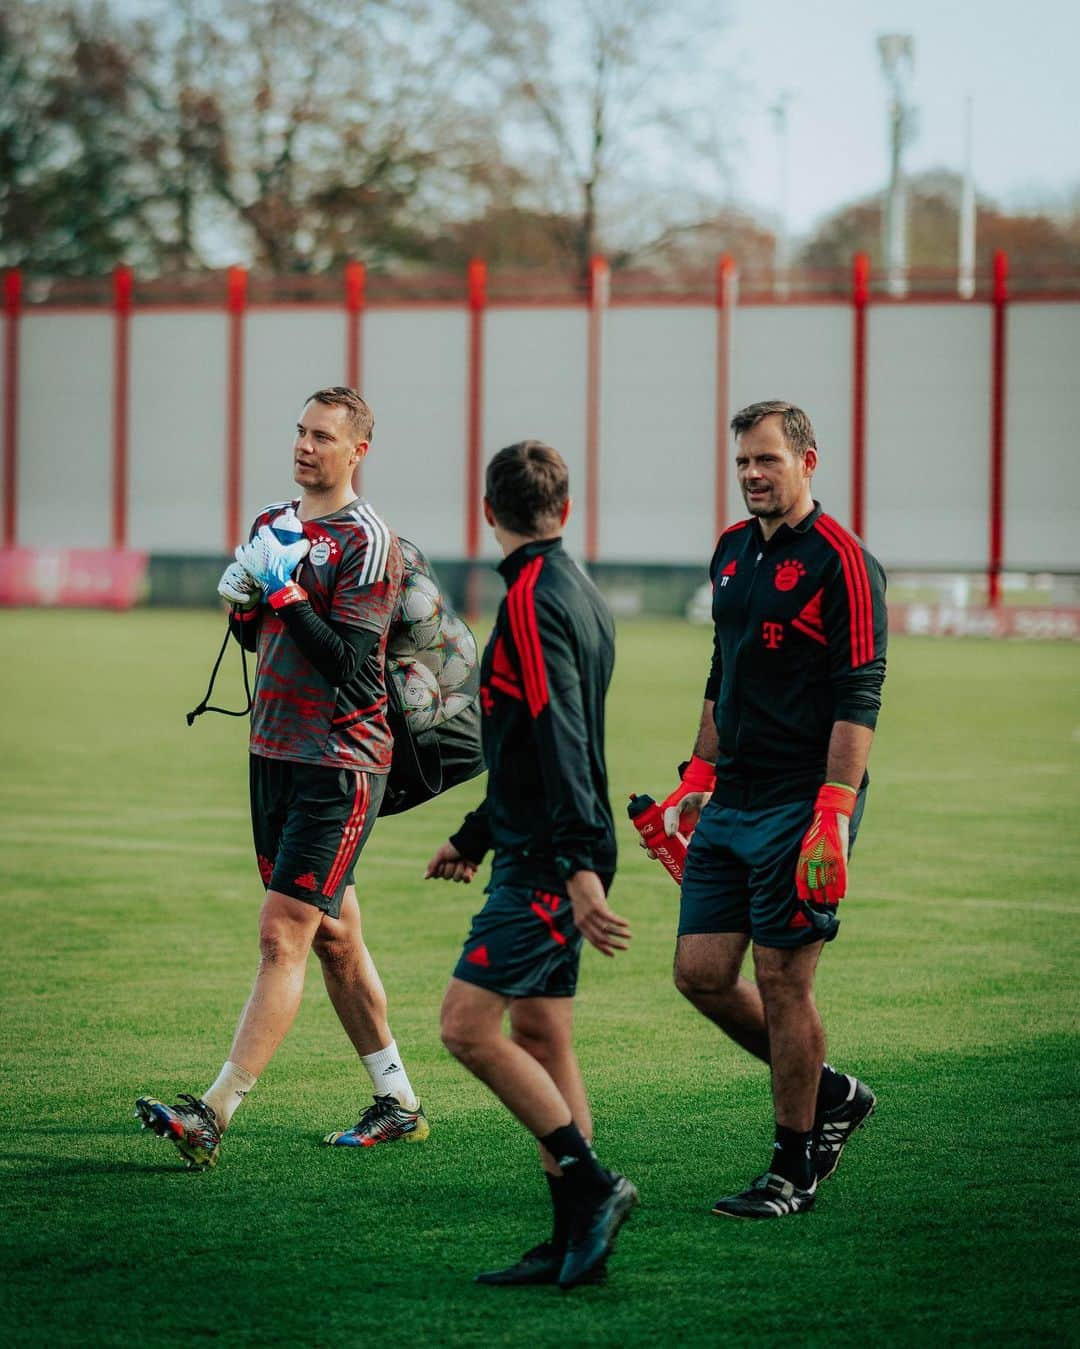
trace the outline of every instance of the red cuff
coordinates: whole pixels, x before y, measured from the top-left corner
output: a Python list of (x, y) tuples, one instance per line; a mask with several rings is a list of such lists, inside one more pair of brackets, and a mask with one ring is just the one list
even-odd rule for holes
[(715, 786), (715, 769), (713, 765), (694, 753), (680, 776), (682, 783), (690, 792), (711, 792)]
[(276, 610), (301, 602), (308, 600), (308, 593), (295, 582), (290, 581), (269, 596), (269, 602), (271, 607)]
[(815, 808), (827, 809), (851, 818), (858, 795), (856, 789), (846, 785), (829, 783), (820, 788), (815, 801)]

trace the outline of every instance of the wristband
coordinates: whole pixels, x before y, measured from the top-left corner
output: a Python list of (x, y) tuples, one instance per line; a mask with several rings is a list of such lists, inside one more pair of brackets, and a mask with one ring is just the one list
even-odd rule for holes
[(688, 791), (697, 792), (713, 792), (715, 785), (715, 766), (695, 753), (688, 762), (680, 767), (680, 778), (683, 785)]
[(831, 810), (850, 818), (853, 812), (857, 799), (858, 794), (856, 789), (844, 783), (834, 782), (827, 782), (820, 788), (815, 801), (815, 809), (824, 809)]
[(300, 585), (292, 580), (279, 588), (270, 592), (268, 596), (269, 604), (275, 611), (309, 599), (308, 594)]

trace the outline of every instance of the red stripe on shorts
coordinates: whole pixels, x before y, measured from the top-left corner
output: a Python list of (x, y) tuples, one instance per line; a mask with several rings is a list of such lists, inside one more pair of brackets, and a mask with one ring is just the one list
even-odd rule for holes
[(347, 867), (357, 841), (362, 833), (366, 819), (370, 795), (367, 775), (361, 772), (355, 772), (356, 788), (352, 810), (344, 828), (340, 844), (322, 890), (323, 894), (328, 897), (333, 896)]

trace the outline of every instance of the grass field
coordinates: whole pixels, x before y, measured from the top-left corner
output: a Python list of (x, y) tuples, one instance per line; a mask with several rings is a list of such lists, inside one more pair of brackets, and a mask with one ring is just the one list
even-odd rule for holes
[(216, 1172), (188, 1175), (169, 1146), (137, 1130), (134, 1096), (203, 1089), (217, 1072), (254, 971), (258, 885), (248, 841), (244, 723), (208, 716), (189, 731), (182, 714), (200, 698), (221, 627), (214, 614), (146, 611), (127, 614), (2, 614), (2, 1078), (0, 1329), (7, 1344), (100, 1345), (218, 1340), (224, 1344), (347, 1345), (787, 1345), (1075, 1343), (1077, 877), (1080, 872), (1080, 650), (1069, 646), (895, 641), (872, 771), (875, 778), (839, 939), (823, 956), (819, 987), (833, 1062), (873, 1084), (880, 1107), (809, 1216), (759, 1225), (716, 1221), (707, 1206), (763, 1169), (771, 1133), (766, 1073), (710, 1029), (674, 991), (670, 978), (677, 890), (636, 847), (620, 804), (631, 791), (666, 792), (698, 718), (709, 634), (677, 623), (623, 624), (609, 722), (609, 762), (624, 859), (612, 901), (634, 923), (634, 947), (615, 963), (585, 953), (577, 1031), (602, 1156), (637, 1181), (644, 1203), (623, 1233), (606, 1288), (499, 1290), (472, 1285), (472, 1272), (513, 1257), (542, 1236), (548, 1216), (528, 1137), (440, 1048), (436, 1008), (479, 890), (420, 882), (424, 862), (476, 795), (468, 788), (377, 828), (358, 877), (367, 933), (391, 997), (392, 1024), (433, 1123), (429, 1142), (357, 1154), (318, 1147), (320, 1134), (353, 1122), (367, 1090), (313, 967), (298, 1023), (231, 1129)]

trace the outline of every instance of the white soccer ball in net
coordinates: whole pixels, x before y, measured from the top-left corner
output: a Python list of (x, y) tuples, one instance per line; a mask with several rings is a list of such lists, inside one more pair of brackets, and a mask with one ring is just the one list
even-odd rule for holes
[(475, 668), (477, 661), (477, 646), (471, 631), (461, 619), (455, 617), (444, 621), (442, 631), (441, 667), (438, 671), (439, 686), (445, 694), (461, 687)]
[(394, 659), (388, 662), (389, 674), (396, 684), (406, 719), (411, 729), (418, 732), (427, 729), (442, 718), (442, 701), (438, 682), (430, 670), (420, 662), (413, 660)]
[(475, 694), (465, 694), (454, 692), (446, 695), (443, 699), (443, 715), (442, 720), (449, 720), (463, 710), (473, 702), (476, 696)]
[(428, 648), (438, 637), (443, 613), (440, 591), (433, 580), (421, 572), (407, 572), (404, 580), (393, 625), (395, 630), (388, 647), (395, 654), (410, 654)]

